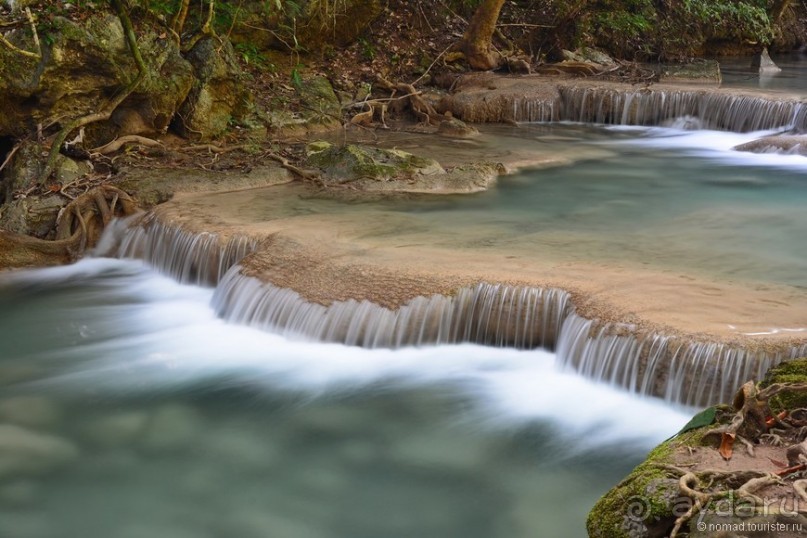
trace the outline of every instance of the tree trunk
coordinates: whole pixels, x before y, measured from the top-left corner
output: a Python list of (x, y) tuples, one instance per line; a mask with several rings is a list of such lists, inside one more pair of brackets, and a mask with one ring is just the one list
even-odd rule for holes
[(774, 25), (778, 24), (785, 10), (792, 4), (792, 0), (775, 0), (771, 8), (771, 12), (769, 18), (771, 24)]
[(462, 45), (464, 54), (471, 68), (477, 70), (486, 70), (493, 69), (499, 66), (501, 62), (501, 58), (499, 54), (491, 50), (492, 40), (500, 12), (505, 0), (483, 0), (482, 4), (476, 10), (463, 37)]

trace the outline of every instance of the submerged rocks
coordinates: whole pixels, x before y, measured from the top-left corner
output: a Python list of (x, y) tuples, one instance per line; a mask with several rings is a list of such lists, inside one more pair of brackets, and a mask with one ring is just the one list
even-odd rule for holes
[(0, 480), (10, 477), (40, 475), (52, 471), (77, 459), (79, 455), (79, 450), (72, 442), (49, 434), (41, 433), (10, 424), (0, 424)]
[(734, 147), (733, 149), (737, 151), (756, 153), (773, 153), (790, 154), (807, 156), (807, 135), (778, 135), (760, 138)]
[(666, 64), (662, 66), (660, 74), (660, 82), (677, 83), (695, 83), (718, 84), (722, 81), (722, 77), (719, 62), (715, 60), (700, 59), (689, 63), (677, 64)]
[(61, 412), (58, 406), (50, 399), (40, 396), (17, 396), (6, 398), (0, 400), (0, 421), (7, 422), (22, 426), (41, 427), (49, 426), (54, 424), (61, 418)]
[(203, 430), (203, 418), (193, 407), (177, 404), (168, 404), (154, 411), (140, 441), (141, 447), (148, 451), (158, 452), (176, 450), (187, 448)]

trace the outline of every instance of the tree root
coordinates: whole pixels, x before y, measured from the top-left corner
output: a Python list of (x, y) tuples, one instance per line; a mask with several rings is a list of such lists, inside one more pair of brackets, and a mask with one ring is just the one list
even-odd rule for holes
[[(782, 484), (781, 478), (774, 473), (760, 473), (752, 471), (740, 471), (734, 472), (714, 471), (712, 476), (719, 476), (725, 480), (743, 478), (744, 482), (737, 489), (722, 490), (710, 492), (699, 491), (701, 480), (698, 475), (692, 472), (688, 472), (679, 479), (679, 492), (693, 500), (693, 504), (688, 511), (677, 518), (669, 538), (675, 538), (683, 526), (699, 513), (711, 502), (717, 499), (728, 497), (749, 500), (756, 506), (763, 505), (763, 499), (756, 495), (756, 492), (769, 486)], [(705, 471), (698, 474), (709, 475), (710, 471)]]
[(25, 13), (30, 25), (35, 46), (38, 50), (35, 52), (27, 51), (16, 46), (9, 41), (0, 32), (0, 44), (12, 51), (26, 57), (37, 60), (41, 60), (42, 56), (42, 49), (35, 21), (32, 13), (29, 7), (25, 7)]
[(409, 103), (411, 109), (420, 122), (427, 124), (433, 123), (438, 124), (441, 120), (445, 119), (443, 115), (438, 113), (434, 108), (421, 97), (421, 92), (416, 89), (414, 85), (400, 82), (393, 83), (378, 75), (377, 79), (378, 85), (392, 93), (394, 98), (396, 93), (402, 93)]
[(106, 155), (117, 151), (126, 144), (136, 144), (149, 147), (164, 147), (161, 142), (146, 137), (135, 135), (127, 135), (115, 139), (101, 146), (90, 150), (90, 154)]
[(128, 216), (140, 211), (137, 205), (127, 193), (115, 187), (107, 185), (103, 185), (93, 189), (78, 197), (62, 209), (57, 218), (55, 243), (64, 242), (72, 258), (76, 258), (83, 254), (87, 247), (95, 243), (104, 227), (116, 216)]

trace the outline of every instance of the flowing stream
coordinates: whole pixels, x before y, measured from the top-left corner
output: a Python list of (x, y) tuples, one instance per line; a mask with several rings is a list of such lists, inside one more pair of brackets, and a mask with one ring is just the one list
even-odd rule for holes
[(17, 538), (256, 537), (479, 537), (584, 536), (584, 516), (597, 497), (633, 467), (654, 444), (675, 432), (688, 418), (687, 410), (674, 410), (659, 400), (639, 398), (561, 370), (550, 352), (463, 345), (378, 350), (299, 341), (219, 320), (210, 305), (212, 289), (178, 284), (135, 260), (87, 259), (72, 266), (2, 275), (0, 292), (0, 535)]
[[(358, 329), (338, 342), (324, 329), (305, 331), (302, 323), (281, 325), (282, 312), (263, 325), (225, 310), (228, 290), (177, 282), (137, 259), (88, 258), (71, 266), (0, 274), (0, 537), (19, 538), (380, 538), (516, 538), (585, 536), (584, 518), (594, 501), (643, 459), (649, 448), (678, 431), (693, 411), (670, 402), (691, 400), (666, 393), (667, 400), (643, 397), (578, 375), (562, 357), (546, 350), (483, 346), (456, 338), (411, 339), (402, 328), (399, 342), (371, 340)], [(374, 223), (361, 233), (363, 242), (430, 242), (439, 247), (469, 250), (518, 248), (570, 260), (618, 260), (763, 285), (807, 286), (805, 156), (739, 154), (730, 148), (769, 132), (722, 133), (688, 115), (658, 127), (543, 125), (492, 129), (507, 146), (570, 154), (568, 166), (519, 173), (484, 194), (461, 197), (419, 197), (351, 204), (306, 196), (294, 187), (230, 196), (239, 216), (248, 220), (339, 213)], [(248, 241), (233, 242), (210, 267), (203, 256), (190, 265), (165, 263), (177, 254), (166, 238), (138, 254), (184, 282), (214, 283), (251, 248)], [(608, 357), (614, 338), (586, 347), (586, 368), (612, 372), (627, 366), (626, 357)], [(520, 291), (529, 301), (566, 305), (559, 293)], [(186, 261), (214, 240), (201, 235), (190, 241)], [(802, 118), (792, 102), (781, 117)], [(521, 333), (523, 348), (546, 342), (529, 340)], [(767, 125), (756, 120), (736, 123), (743, 127)], [(455, 334), (469, 323), (456, 321)]]

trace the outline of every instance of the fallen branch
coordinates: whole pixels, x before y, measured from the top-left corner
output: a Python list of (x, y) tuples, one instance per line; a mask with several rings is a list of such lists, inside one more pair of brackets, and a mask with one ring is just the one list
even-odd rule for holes
[(301, 178), (305, 180), (315, 181), (319, 180), (319, 173), (312, 171), (302, 169), (291, 163), (285, 158), (273, 152), (266, 152), (263, 156), (279, 163), (284, 168)]

